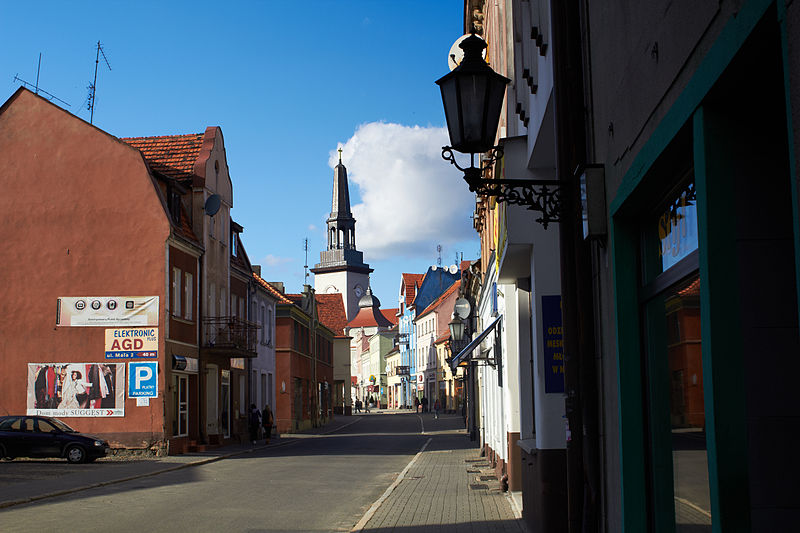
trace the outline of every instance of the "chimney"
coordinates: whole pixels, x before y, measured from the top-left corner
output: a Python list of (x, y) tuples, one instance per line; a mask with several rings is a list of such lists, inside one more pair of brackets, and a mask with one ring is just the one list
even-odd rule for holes
[(257, 275), (260, 277), (261, 277), (261, 265), (251, 265), (252, 267), (252, 271)]
[(278, 290), (281, 294), (285, 294), (285, 290), (284, 283), (279, 281), (271, 281), (270, 284), (271, 285)]

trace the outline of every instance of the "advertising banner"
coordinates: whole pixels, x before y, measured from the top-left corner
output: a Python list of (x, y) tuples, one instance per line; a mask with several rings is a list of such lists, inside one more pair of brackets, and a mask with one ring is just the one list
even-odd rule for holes
[(127, 364), (129, 368), (128, 391), (128, 397), (133, 398), (155, 398), (158, 396), (157, 391), (157, 362), (131, 362)]
[(60, 417), (113, 417), (124, 416), (125, 374), (125, 365), (114, 363), (29, 363), (27, 375), (27, 414)]
[(57, 326), (139, 327), (150, 326), (157, 326), (159, 318), (159, 296), (140, 297), (124, 296), (117, 297), (60, 297), (57, 301)]
[(118, 328), (118, 329), (105, 329), (105, 359), (146, 358), (157, 358), (158, 354), (158, 328)]
[(564, 387), (563, 332), (562, 332), (561, 295), (542, 296), (542, 310), (544, 369), (545, 379), (545, 393), (564, 393)]

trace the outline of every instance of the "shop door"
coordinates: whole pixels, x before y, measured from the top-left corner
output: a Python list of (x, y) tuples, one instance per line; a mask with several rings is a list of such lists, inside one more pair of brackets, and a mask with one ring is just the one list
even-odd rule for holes
[(207, 364), (206, 369), (206, 431), (208, 435), (214, 435), (219, 434), (219, 412), (218, 408), (219, 388), (219, 375), (217, 366), (213, 364)]
[(221, 370), (221, 424), (222, 433), (225, 438), (230, 438), (231, 403), (230, 386), (230, 370)]

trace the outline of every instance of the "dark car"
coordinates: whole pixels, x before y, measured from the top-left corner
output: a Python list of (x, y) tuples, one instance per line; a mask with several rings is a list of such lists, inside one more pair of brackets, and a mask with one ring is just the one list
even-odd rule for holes
[(0, 458), (30, 457), (34, 458), (45, 457), (58, 457), (65, 458), (71, 463), (89, 462), (106, 455), (109, 447), (107, 442), (96, 437), (80, 434), (58, 418), (42, 416), (2, 416), (0, 420)]

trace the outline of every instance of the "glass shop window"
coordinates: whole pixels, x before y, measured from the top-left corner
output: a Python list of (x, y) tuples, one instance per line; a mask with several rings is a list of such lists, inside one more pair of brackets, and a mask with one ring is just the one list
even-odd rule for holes
[(675, 532), (711, 532), (711, 517), (705, 425), (700, 298), (701, 280), (699, 276), (697, 218), (694, 184), (689, 173), (683, 184), (672, 193), (656, 214), (645, 221), (643, 228), (643, 264), (642, 309), (646, 348), (644, 370), (647, 383), (646, 419), (649, 427), (649, 450), (651, 469), (649, 473), (650, 498), (653, 519), (657, 524), (674, 523)]

